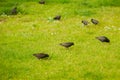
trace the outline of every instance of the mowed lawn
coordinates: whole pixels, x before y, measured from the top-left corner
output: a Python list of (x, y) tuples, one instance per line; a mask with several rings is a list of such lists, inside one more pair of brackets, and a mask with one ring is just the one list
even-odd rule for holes
[[(37, 0), (33, 1), (34, 0), (21, 2), (17, 4), (18, 10), (18, 15), (9, 15), (10, 10), (14, 7), (17, 1), (13, 0), (14, 1), (5, 2), (1, 0), (0, 5), (0, 14), (1, 12), (0, 19), (0, 80), (120, 80), (120, 8), (118, 5), (114, 6), (115, 5), (109, 5), (103, 1), (104, 4), (98, 4), (97, 0), (91, 0), (91, 2), (82, 0), (81, 1), (77, 0), (52, 0), (53, 2), (46, 0), (46, 5), (39, 4)], [(41, 52), (48, 53), (50, 57), (47, 59), (43, 59), (39, 60), (32, 54)], [(96, 39), (94, 39), (98, 36), (105, 36), (110, 39), (110, 43), (103, 43)], [(64, 42), (74, 42), (75, 45), (67, 49), (58, 44)], [(91, 24), (91, 17), (99, 21), (98, 25)], [(56, 21), (52, 18), (57, 15), (61, 15), (61, 21)], [(89, 26), (84, 26), (81, 22), (83, 20), (89, 21)]]

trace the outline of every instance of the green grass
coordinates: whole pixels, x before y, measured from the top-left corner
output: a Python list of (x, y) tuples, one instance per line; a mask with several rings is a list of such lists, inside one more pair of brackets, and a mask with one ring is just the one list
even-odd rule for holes
[[(120, 72), (120, 49), (119, 51), (120, 45), (120, 22), (119, 24), (120, 10), (119, 4), (114, 4), (116, 2), (120, 0), (113, 1), (115, 2), (104, 0), (101, 5), (97, 0), (86, 1), (86, 2), (75, 0), (45, 0), (48, 2), (44, 5), (39, 5), (37, 0), (29, 0), (31, 1), (26, 0), (23, 2), (19, 0), (18, 7), (18, 11), (19, 11), (18, 15), (13, 16), (8, 14), (10, 10), (14, 7), (15, 0), (11, 1), (2, 1), (0, 4), (0, 15), (1, 13), (0, 20), (0, 56), (1, 54), (0, 61), (0, 80), (119, 80)], [(49, 54), (51, 56), (46, 60), (39, 60), (35, 58), (32, 54), (40, 52), (44, 52)], [(84, 27), (81, 22), (81, 20), (87, 20), (90, 22), (90, 18), (94, 18), (100, 21), (100, 24), (94, 25), (91, 23), (87, 26)], [(101, 36), (102, 35), (107, 36), (111, 41), (110, 45), (106, 43), (102, 43), (94, 38), (97, 36)], [(58, 44), (62, 42), (66, 42), (71, 41), (75, 43), (75, 45), (68, 49), (66, 49)], [(61, 21), (53, 21), (52, 18), (58, 14), (62, 15)]]

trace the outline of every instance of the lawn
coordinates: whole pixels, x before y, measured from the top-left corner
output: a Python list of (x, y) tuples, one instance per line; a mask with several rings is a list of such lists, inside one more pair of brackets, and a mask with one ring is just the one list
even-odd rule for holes
[[(37, 0), (8, 0), (10, 1), (4, 0), (0, 0), (0, 57), (0, 80), (119, 80), (120, 78), (120, 20), (120, 0), (113, 1), (115, 0), (85, 0), (87, 1), (81, 0), (46, 0), (46, 4), (39, 4)], [(39, 52), (49, 53), (49, 59), (43, 59), (39, 60), (32, 55), (35, 53), (41, 53)], [(110, 39), (110, 43), (103, 43), (94, 38), (97, 36), (105, 36)], [(74, 42), (75, 45), (67, 49), (58, 44), (64, 42)], [(9, 15), (10, 10), (17, 5), (18, 9), (18, 15)], [(90, 20), (92, 19), (93, 18), (99, 21), (99, 24), (97, 25), (92, 24)], [(57, 15), (61, 15), (61, 21), (56, 21), (52, 18)], [(89, 26), (84, 26), (81, 22), (83, 20), (89, 21)]]

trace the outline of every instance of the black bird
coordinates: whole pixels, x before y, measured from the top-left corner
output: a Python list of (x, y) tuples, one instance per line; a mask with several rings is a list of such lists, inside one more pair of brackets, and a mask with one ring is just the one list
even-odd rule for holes
[(88, 25), (89, 22), (85, 20), (82, 20), (82, 22), (84, 25)]
[(107, 37), (103, 36), (100, 36), (95, 38), (101, 41), (101, 42), (105, 42), (109, 43), (110, 41)]
[(17, 12), (17, 7), (14, 7), (11, 11), (11, 15), (15, 15), (19, 12)]
[(39, 3), (40, 4), (45, 4), (45, 1), (44, 0), (40, 0)]
[(99, 21), (94, 19), (91, 19), (91, 22), (96, 25), (100, 22)]
[(68, 48), (72, 46), (73, 45), (75, 44), (72, 42), (66, 42), (64, 43), (60, 43), (60, 45), (66, 47), (64, 48)]
[(61, 16), (59, 15), (56, 16), (52, 19), (56, 20), (60, 20), (61, 18)]
[(33, 54), (33, 56), (38, 57), (36, 58), (41, 59), (49, 57), (49, 55), (45, 53), (36, 53), (38, 54)]

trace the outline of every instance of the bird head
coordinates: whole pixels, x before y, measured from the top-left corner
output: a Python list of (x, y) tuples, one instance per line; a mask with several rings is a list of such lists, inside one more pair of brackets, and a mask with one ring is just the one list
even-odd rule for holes
[(74, 43), (71, 44), (74, 45)]
[(18, 7), (14, 7), (15, 11), (17, 8)]
[(91, 19), (92, 22), (94, 19)]

